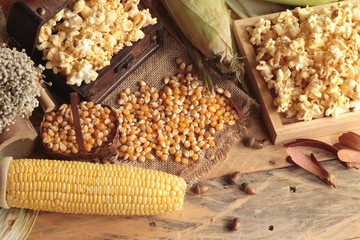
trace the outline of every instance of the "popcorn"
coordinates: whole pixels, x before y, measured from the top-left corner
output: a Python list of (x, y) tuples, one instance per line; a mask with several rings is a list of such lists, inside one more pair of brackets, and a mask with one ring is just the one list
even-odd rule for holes
[(148, 9), (141, 10), (138, 8), (139, 0), (79, 0), (73, 2), (71, 5), (63, 9), (41, 27), (38, 39), (37, 49), (43, 51), (43, 59), (47, 61), (45, 67), (52, 70), (55, 74), (60, 73), (64, 74), (67, 78), (67, 84), (79, 86), (84, 83), (89, 83), (97, 78), (97, 71), (110, 64), (110, 60), (115, 54), (126, 46), (131, 46), (135, 41), (144, 38), (145, 34), (142, 30), (145, 26), (156, 24), (157, 19), (152, 17)]
[(316, 12), (310, 8), (297, 8), (292, 12), (288, 10), (277, 14), (275, 18), (270, 20), (261, 19), (252, 27), (246, 28), (250, 36), (250, 42), (256, 47), (257, 53), (256, 59), (258, 63), (257, 67), (266, 82), (269, 89), (273, 89), (275, 93), (274, 103), (278, 112), (283, 113), (288, 117), (295, 117), (299, 120), (309, 121), (313, 119), (328, 116), (336, 117), (341, 114), (353, 111), (360, 111), (360, 61), (358, 55), (360, 48), (360, 35), (358, 31), (360, 23), (360, 5), (354, 5), (348, 2), (341, 2), (332, 6), (322, 8)]

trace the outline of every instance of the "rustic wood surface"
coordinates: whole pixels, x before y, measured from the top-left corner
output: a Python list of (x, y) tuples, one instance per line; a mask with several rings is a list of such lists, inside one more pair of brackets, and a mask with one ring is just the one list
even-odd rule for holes
[[(240, 141), (230, 150), (227, 160), (218, 165), (214, 169), (202, 182), (210, 187), (210, 191), (203, 195), (196, 195), (189, 191), (186, 195), (184, 209), (178, 212), (174, 212), (166, 215), (145, 217), (80, 215), (40, 212), (28, 240), (54, 239), (161, 239), (334, 239), (338, 240), (353, 239), (360, 239), (360, 228), (358, 227), (360, 219), (360, 170), (344, 168), (338, 160), (322, 161), (323, 166), (335, 175), (337, 182), (336, 189), (325, 184), (318, 178), (294, 166), (290, 166), (285, 162), (286, 152), (281, 146), (270, 144), (263, 149), (255, 150), (244, 147)], [(227, 173), (231, 173), (236, 170), (243, 172), (241, 182), (250, 182), (257, 191), (257, 195), (247, 195), (236, 186), (228, 185), (225, 180)], [(249, 130), (249, 134), (262, 138), (267, 136), (260, 119), (255, 119)], [(241, 217), (241, 226), (239, 231), (233, 232), (229, 229), (229, 224), (234, 217)], [(323, 160), (330, 159), (331, 156), (319, 151), (311, 150)]]
[[(209, 185), (210, 189), (205, 195), (195, 195), (190, 192), (186, 194), (184, 210), (160, 216), (140, 217), (108, 216), (78, 215), (40, 212), (34, 227), (29, 236), (28, 240), (51, 239), (55, 240), (66, 239), (335, 239), (339, 240), (352, 239), (360, 239), (360, 185), (359, 170), (351, 169), (345, 169), (337, 160), (323, 162), (324, 167), (336, 175), (337, 181), (337, 189), (333, 188), (323, 183), (316, 177), (307, 173), (301, 169), (294, 167), (244, 174), (241, 180), (249, 182), (255, 187), (258, 195), (247, 195), (239, 190), (237, 186), (228, 186), (223, 178), (210, 179), (202, 182)], [(241, 228), (233, 233), (228, 227), (234, 217), (241, 217)]]
[[(322, 162), (325, 168), (335, 175), (337, 182), (337, 189), (324, 184), (321, 180), (299, 168), (291, 166), (285, 161), (286, 154), (281, 145), (272, 145), (269, 141), (270, 137), (261, 119), (255, 119), (247, 135), (261, 139), (265, 139), (268, 145), (263, 149), (255, 150), (244, 147), (241, 141), (237, 142), (233, 148), (229, 150), (228, 158), (215, 166), (202, 182), (210, 187), (210, 191), (203, 195), (196, 195), (190, 192), (186, 194), (184, 210), (160, 216), (139, 217), (129, 216), (104, 216), (65, 214), (44, 212), (40, 213), (28, 238), (29, 240), (62, 239), (193, 239), (334, 239), (338, 240), (353, 239), (360, 239), (360, 230), (358, 226), (360, 221), (360, 170), (352, 169), (346, 169), (336, 160)], [(236, 170), (243, 172), (242, 181), (250, 182), (257, 191), (257, 195), (247, 195), (239, 190), (239, 186), (231, 186), (226, 183), (223, 176)], [(240, 229), (233, 233), (229, 228), (230, 223), (234, 217), (239, 217), (241, 221)], [(332, 155), (319, 151), (312, 150), (322, 160), (335, 159)], [(332, 143), (336, 141), (335, 135), (319, 139)], [(0, 3), (6, 5), (14, 1), (6, 0)]]

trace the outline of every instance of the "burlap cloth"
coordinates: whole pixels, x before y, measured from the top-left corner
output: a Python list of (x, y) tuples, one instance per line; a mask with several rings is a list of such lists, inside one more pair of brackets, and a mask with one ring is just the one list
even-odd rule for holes
[[(216, 147), (214, 148), (202, 151), (199, 155), (199, 161), (190, 163), (186, 166), (171, 159), (165, 162), (158, 159), (142, 163), (135, 161), (126, 161), (118, 159), (116, 163), (126, 164), (159, 170), (174, 174), (183, 177), (191, 185), (199, 180), (212, 169), (213, 165), (226, 159), (227, 153), (234, 143), (246, 133), (246, 129), (251, 118), (257, 111), (257, 105), (254, 100), (247, 95), (236, 86), (233, 82), (221, 79), (215, 72), (211, 72), (215, 84), (231, 91), (233, 102), (241, 112), (241, 120), (234, 126), (228, 126), (215, 135), (215, 139)], [(179, 72), (175, 59), (179, 57), (183, 58), (187, 64), (192, 63), (191, 59), (182, 45), (165, 32), (163, 46), (158, 50), (143, 63), (132, 73), (109, 95), (102, 102), (115, 108), (119, 105), (116, 103), (120, 93), (126, 88), (130, 88), (133, 92), (138, 90), (138, 80), (144, 80), (150, 86), (159, 89), (163, 88), (163, 77), (167, 75), (172, 76)]]

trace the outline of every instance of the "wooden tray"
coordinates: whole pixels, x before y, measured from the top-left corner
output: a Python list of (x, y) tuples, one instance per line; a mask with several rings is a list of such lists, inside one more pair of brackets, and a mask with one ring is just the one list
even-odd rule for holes
[[(285, 118), (278, 113), (275, 106), (273, 104), (273, 97), (271, 93), (268, 89), (266, 83), (258, 70), (256, 70), (257, 63), (255, 50), (249, 40), (249, 36), (245, 28), (249, 26), (253, 26), (260, 18), (270, 19), (277, 15), (276, 13), (272, 14), (237, 20), (234, 21), (234, 31), (240, 55), (245, 57), (247, 81), (254, 93), (261, 106), (263, 119), (271, 139), (274, 144), (280, 144), (299, 138), (314, 138), (337, 134), (347, 131), (360, 131), (360, 112), (347, 113), (337, 117), (326, 117), (309, 121), (298, 121), (294, 119)], [(353, 0), (347, 2), (356, 3), (360, 3), (360, 0)], [(313, 7), (314, 8), (319, 8), (325, 5)], [(333, 4), (327, 4), (326, 7)]]

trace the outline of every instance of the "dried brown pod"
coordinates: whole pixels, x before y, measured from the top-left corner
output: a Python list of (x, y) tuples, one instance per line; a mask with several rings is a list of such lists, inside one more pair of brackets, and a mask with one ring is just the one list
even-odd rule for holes
[(254, 149), (262, 149), (264, 146), (264, 144), (262, 140), (257, 139), (253, 137), (249, 137), (244, 139), (244, 145), (247, 147)]
[(352, 163), (359, 163), (360, 161), (360, 151), (348, 148), (343, 148), (345, 149), (340, 149), (337, 154), (339, 159), (342, 161), (344, 161)]
[(240, 189), (246, 193), (246, 194), (251, 195), (256, 195), (257, 193), (253, 186), (252, 186), (247, 182), (243, 182), (240, 187)]
[(237, 171), (233, 173), (229, 176), (228, 175), (227, 182), (232, 185), (237, 185), (239, 182), (241, 177), (241, 173), (238, 171)]
[[(352, 161), (353, 160), (352, 155), (344, 153), (338, 154), (339, 150), (346, 148), (350, 148), (349, 147), (339, 142), (332, 145), (326, 143), (322, 141), (311, 139), (296, 139), (295, 141), (286, 143), (282, 146), (287, 147), (308, 147), (322, 149), (322, 150), (330, 152), (338, 156), (339, 160), (341, 160), (341, 163), (347, 168), (357, 168)], [(356, 133), (349, 132), (341, 135), (339, 138), (342, 142), (346, 142), (348, 144), (352, 144), (347, 141), (349, 140), (348, 135), (351, 139), (355, 138), (357, 138), (355, 134)]]
[(286, 160), (289, 162), (299, 166), (304, 169), (313, 174), (317, 176), (326, 183), (335, 187), (336, 187), (336, 184), (334, 175), (329, 172), (319, 163), (314, 154), (311, 153), (309, 157), (302, 153), (301, 151), (294, 147), (287, 147), (286, 150), (289, 155), (289, 156)]
[(207, 185), (202, 184), (198, 184), (196, 185), (192, 188), (192, 192), (199, 195), (203, 194), (207, 192), (208, 192), (209, 188)]
[(354, 132), (347, 132), (340, 135), (338, 139), (340, 143), (346, 146), (360, 151), (360, 135)]
[[(335, 143), (334, 146), (335, 148), (339, 149), (337, 153), (338, 158), (341, 162), (346, 168), (353, 168), (357, 169), (359, 168), (355, 165), (357, 160), (358, 163), (359, 161), (359, 156), (357, 156), (353, 154), (348, 154), (348, 150), (356, 151), (350, 148), (349, 148), (338, 142), (339, 143)], [(345, 150), (345, 151), (342, 150), (346, 149)], [(353, 161), (355, 162), (352, 162)]]
[(285, 147), (295, 147), (299, 146), (306, 147), (318, 148), (332, 153), (337, 154), (338, 149), (336, 147), (321, 141), (312, 139), (297, 139), (293, 142), (290, 142), (283, 145)]
[(235, 217), (232, 221), (230, 226), (230, 230), (234, 232), (239, 230), (240, 228), (240, 222), (241, 224), (240, 219), (239, 217)]

